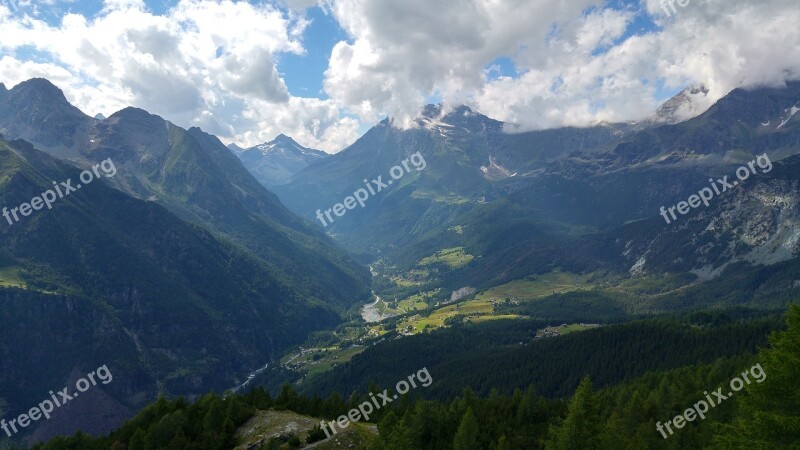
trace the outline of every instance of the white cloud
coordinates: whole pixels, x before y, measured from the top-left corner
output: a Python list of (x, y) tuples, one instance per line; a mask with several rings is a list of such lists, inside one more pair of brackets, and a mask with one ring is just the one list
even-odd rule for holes
[(272, 139), (278, 134), (283, 133), (291, 136), (304, 146), (320, 149), (332, 153), (340, 151), (359, 137), (359, 122), (351, 117), (343, 116), (333, 102), (319, 99), (292, 97), (284, 107), (276, 109), (260, 99), (249, 100), (244, 119), (251, 124), (250, 129), (243, 137), (244, 142), (264, 142)]
[[(355, 140), (358, 127), (348, 117), (339, 117), (339, 110), (329, 101), (292, 98), (276, 67), (275, 55), (282, 53), (304, 54), (301, 37), (309, 22), (302, 16), (267, 5), (253, 5), (246, 2), (182, 0), (164, 15), (153, 14), (141, 0), (107, 0), (97, 18), (87, 18), (78, 14), (66, 14), (58, 26), (51, 26), (33, 16), (0, 12), (0, 51), (6, 53), (0, 60), (0, 80), (10, 86), (34, 76), (47, 78), (61, 87), (72, 102), (92, 116), (98, 112), (108, 115), (129, 105), (145, 109), (185, 127), (196, 126), (246, 145), (255, 145), (281, 132), (293, 133), (300, 143), (337, 151)], [(21, 53), (34, 48), (38, 56), (47, 55), (49, 62), (38, 62), (41, 58), (13, 56)], [(290, 124), (289, 117), (297, 117), (298, 121)]]
[[(200, 126), (228, 141), (251, 146), (285, 132), (307, 146), (336, 151), (353, 142), (362, 127), (388, 114), (402, 124), (408, 124), (425, 102), (439, 98), (450, 104), (466, 103), (495, 118), (520, 124), (521, 129), (587, 125), (601, 121), (636, 120), (653, 113), (666, 89), (677, 91), (690, 84), (703, 84), (710, 89), (706, 106), (734, 88), (800, 78), (800, 13), (795, 0), (692, 0), (667, 18), (659, 0), (644, 0), (619, 9), (608, 8), (603, 0), (454, 0), (449, 2), (361, 0), (333, 0), (333, 15), (349, 38), (334, 45), (323, 79), (328, 100), (293, 97), (275, 63), (282, 53), (305, 54), (303, 39), (310, 24), (304, 12), (248, 2), (182, 0), (162, 15), (153, 14), (141, 0), (107, 0), (96, 18), (67, 13), (57, 26), (0, 6), (0, 80), (10, 86), (35, 75), (50, 79), (63, 88), (71, 101), (90, 114), (110, 114), (128, 105), (144, 108), (183, 126)], [(496, 62), (501, 56), (513, 61), (517, 74), (502, 77)], [(630, 33), (643, 17), (653, 19), (661, 28)], [(315, 0), (275, 0), (292, 8), (317, 7)]]
[(578, 0), (567, 2), (555, 0), (461, 0), (450, 2), (431, 2), (420, 0), (388, 3), (370, 0), (339, 0), (336, 4), (337, 17), (343, 27), (353, 38), (353, 43), (341, 42), (335, 47), (326, 76), (325, 88), (332, 98), (351, 107), (354, 112), (364, 114), (365, 107), (374, 112), (391, 114), (405, 121), (416, 114), (424, 99), (439, 94), (447, 99), (456, 98), (461, 99), (476, 95), (485, 84), (484, 68), (499, 56), (519, 56), (521, 51), (534, 58), (542, 51), (554, 23), (568, 20), (580, 15), (583, 10), (597, 2), (590, 0)]
[[(326, 76), (325, 88), (333, 99), (368, 120), (384, 114), (396, 116), (403, 123), (416, 114), (423, 99), (439, 97), (451, 103), (468, 102), (489, 116), (520, 124), (523, 130), (571, 125), (583, 126), (602, 121), (638, 120), (651, 114), (663, 99), (659, 84), (676, 91), (690, 84), (705, 84), (710, 90), (706, 107), (736, 87), (800, 78), (800, 11), (795, 0), (694, 0), (667, 18), (659, 0), (648, 0), (616, 10), (591, 0), (462, 0), (436, 3), (418, 0), (386, 4), (377, 0), (339, 0), (336, 4), (336, 16), (353, 41), (336, 44)], [(487, 66), (501, 56), (512, 59), (521, 75), (516, 77), (487, 77)], [(661, 28), (623, 38), (637, 15), (649, 15)]]

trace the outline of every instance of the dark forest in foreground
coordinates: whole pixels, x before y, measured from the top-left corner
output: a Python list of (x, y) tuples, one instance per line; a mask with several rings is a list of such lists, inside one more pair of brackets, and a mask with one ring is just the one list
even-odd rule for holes
[[(479, 396), (468, 389), (452, 400), (439, 401), (405, 397), (375, 416), (379, 432), (368, 448), (405, 450), (420, 449), (478, 450), (483, 449), (605, 449), (751, 448), (768, 449), (796, 448), (800, 443), (800, 388), (795, 381), (800, 374), (800, 307), (792, 305), (785, 317), (786, 326), (770, 335), (769, 344), (756, 352), (718, 358), (709, 363), (647, 373), (612, 387), (595, 390), (589, 378), (583, 380), (570, 398), (562, 400), (540, 397), (533, 387), (517, 389), (510, 395), (503, 395), (494, 390), (486, 396)], [(324, 399), (299, 396), (290, 386), (285, 386), (274, 399), (260, 387), (245, 395), (232, 395), (222, 398), (212, 393), (191, 404), (183, 399), (169, 400), (161, 398), (108, 437), (94, 438), (81, 434), (68, 438), (59, 438), (34, 448), (40, 450), (77, 449), (127, 449), (132, 450), (233, 448), (236, 444), (236, 430), (259, 410), (290, 410), (305, 415), (332, 420), (359, 404), (366, 396), (355, 395), (345, 400), (337, 392)], [(719, 385), (728, 390), (727, 382), (757, 364), (764, 371), (760, 382), (753, 380), (738, 394), (710, 410), (705, 420), (697, 419), (665, 439), (656, 429), (656, 423), (670, 420), (703, 398), (703, 391), (714, 391)], [(261, 449), (297, 448), (326, 438), (320, 429), (308, 432), (304, 443), (296, 436), (285, 435), (270, 439)], [(374, 384), (370, 392), (380, 392)]]

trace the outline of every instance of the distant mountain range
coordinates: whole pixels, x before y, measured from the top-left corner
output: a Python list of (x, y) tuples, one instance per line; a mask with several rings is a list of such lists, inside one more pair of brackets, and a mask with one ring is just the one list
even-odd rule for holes
[[(426, 106), (410, 129), (397, 128), (391, 119), (383, 120), (352, 145), (333, 156), (301, 146), (285, 135), (250, 149), (229, 145), (195, 127), (187, 130), (140, 109), (126, 108), (106, 118), (91, 118), (76, 108), (48, 80), (32, 79), (9, 90), (0, 83), (0, 206), (15, 206), (109, 157), (119, 172), (12, 226), (0, 225), (0, 294), (8, 306), (0, 310), (0, 324), (5, 330), (0, 367), (0, 412), (13, 414), (35, 403), (39, 395), (105, 363), (115, 374), (115, 382), (93, 393), (109, 414), (103, 422), (79, 415), (54, 416), (33, 438), (84, 430), (106, 432), (159, 393), (195, 395), (204, 391), (229, 388), (316, 330), (334, 328), (370, 298), (370, 290), (403, 298), (426, 290), (449, 300), (453, 291), (469, 286), (480, 289), (550, 271), (607, 273), (622, 278), (674, 274), (699, 281), (735, 279), (750, 266), (776, 266), (770, 280), (778, 291), (799, 285), (792, 275), (800, 250), (800, 81), (781, 87), (733, 91), (699, 115), (708, 91), (701, 86), (679, 93), (647, 121), (515, 133), (514, 127), (466, 107)], [(743, 186), (717, 196), (712, 203), (668, 224), (659, 215), (660, 207), (675, 205), (709, 185), (708, 178), (732, 177), (737, 168), (766, 153), (774, 168), (754, 175)], [(426, 160), (425, 170), (412, 170), (323, 230), (314, 213), (334, 206), (375, 178), (390, 179), (389, 170), (418, 151)], [(378, 275), (372, 280), (363, 264), (370, 264)]]
[[(698, 116), (672, 124), (706, 93), (703, 88), (688, 89), (665, 104), (651, 121), (632, 124), (604, 124), (587, 128), (568, 128), (508, 134), (513, 127), (462, 106), (451, 110), (429, 104), (411, 129), (401, 131), (388, 119), (373, 128), (349, 148), (295, 174), (289, 183), (273, 189), (290, 209), (312, 221), (316, 210), (330, 207), (358, 188), (363, 179), (387, 174), (391, 167), (419, 150), (429, 165), (376, 196), (366, 208), (357, 208), (325, 229), (348, 247), (371, 255), (381, 254), (394, 265), (392, 272), (403, 274), (414, 271), (420, 260), (444, 249), (461, 247), (475, 259), (463, 268), (442, 268), (427, 287), (444, 286), (448, 292), (470, 283), (486, 286), (558, 267), (579, 270), (615, 267), (622, 273), (635, 266), (639, 272), (692, 271), (703, 274), (720, 272), (720, 268), (742, 259), (755, 263), (771, 263), (797, 257), (797, 206), (800, 195), (793, 172), (800, 149), (800, 83), (793, 82), (782, 88), (736, 89)], [(731, 193), (694, 217), (697, 225), (666, 225), (658, 215), (660, 206), (677, 204), (707, 185), (710, 177), (732, 176), (737, 167), (766, 152), (781, 169), (752, 178), (746, 189)], [(736, 248), (711, 258), (702, 255), (712, 244), (696, 245), (694, 226), (707, 225), (714, 216), (726, 223), (726, 233), (707, 233), (715, 248)], [(733, 201), (740, 218), (770, 216), (777, 218), (758, 239), (735, 221), (726, 220)], [(656, 243), (670, 249), (668, 259), (654, 255)], [(757, 227), (755, 219), (747, 227)]]
[(241, 148), (235, 144), (231, 144), (227, 147), (236, 154), (245, 166), (262, 185), (270, 187), (287, 183), (293, 175), (310, 165), (329, 157), (327, 153), (317, 150), (304, 147), (286, 135), (281, 134), (272, 141), (246, 149)]
[[(200, 225), (245, 248), (271, 266), (275, 273), (291, 278), (299, 276), (305, 277), (301, 284), (308, 289), (307, 295), (342, 307), (352, 304), (354, 295), (368, 295), (364, 288), (368, 273), (343, 254), (321, 233), (289, 212), (272, 193), (264, 189), (220, 141), (196, 128), (185, 130), (159, 117), (135, 108), (126, 108), (101, 121), (91, 118), (69, 104), (61, 91), (46, 80), (34, 79), (20, 84), (0, 96), (0, 133), (11, 139), (23, 139), (55, 157), (86, 167), (110, 157), (121, 173), (111, 180), (117, 188), (135, 197), (158, 203), (182, 219)], [(314, 277), (301, 273), (314, 270)]]
[(369, 272), (338, 248), (327, 236), (290, 212), (245, 169), (236, 157), (216, 138), (196, 128), (185, 130), (141, 109), (127, 108), (102, 121), (88, 116), (68, 103), (61, 91), (46, 80), (32, 79), (9, 90), (0, 86), (0, 204), (12, 208), (51, 188), (54, 180), (78, 179), (78, 171), (110, 158), (119, 173), (84, 188), (56, 205), (12, 225), (0, 224), (0, 293), (6, 301), (0, 319), (5, 331), (0, 385), (2, 413), (14, 414), (31, 405), (44, 392), (69, 382), (66, 378), (106, 363), (114, 374), (114, 382), (97, 394), (109, 411), (117, 411), (102, 422), (88, 416), (58, 414), (37, 430), (36, 438), (75, 432), (78, 428), (92, 432), (108, 431), (159, 393), (192, 395), (232, 387), (291, 345), (302, 342), (310, 332), (338, 325), (353, 306), (369, 300)]

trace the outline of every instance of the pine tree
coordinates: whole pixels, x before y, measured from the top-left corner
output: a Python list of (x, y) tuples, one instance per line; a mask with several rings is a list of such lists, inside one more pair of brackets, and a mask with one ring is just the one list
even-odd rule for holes
[(185, 435), (182, 430), (178, 430), (174, 437), (167, 447), (171, 450), (184, 450), (189, 444), (187, 439)]
[(134, 433), (130, 441), (128, 448), (130, 450), (145, 450), (145, 435), (144, 431), (139, 427)]
[[(788, 312), (786, 320), (788, 327), (786, 331), (776, 333), (770, 338), (771, 348), (760, 352), (757, 358), (758, 365), (766, 375), (762, 383), (754, 382), (746, 386), (746, 392), (739, 399), (739, 415), (732, 425), (720, 427), (715, 437), (715, 444), (720, 447), (738, 449), (766, 449), (800, 448), (800, 385), (797, 380), (800, 375), (800, 306), (793, 305)], [(756, 377), (750, 375), (751, 382)]]
[(203, 427), (205, 431), (212, 432), (220, 432), (225, 418), (225, 414), (221, 402), (217, 399), (215, 399), (209, 408), (203, 419)]
[(546, 445), (546, 450), (591, 450), (599, 448), (600, 422), (598, 400), (592, 390), (591, 383), (586, 377), (578, 387), (569, 404), (566, 418), (559, 424), (551, 427), (549, 440)]
[(495, 450), (511, 450), (511, 447), (507, 440), (505, 435), (503, 435), (499, 440), (496, 446), (495, 445)]
[(455, 436), (453, 445), (455, 450), (481, 450), (481, 446), (479, 442), (479, 424), (471, 408), (469, 408), (463, 416)]

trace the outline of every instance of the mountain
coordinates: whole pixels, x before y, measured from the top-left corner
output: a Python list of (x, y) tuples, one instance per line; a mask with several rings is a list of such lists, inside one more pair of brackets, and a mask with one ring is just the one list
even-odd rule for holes
[(46, 80), (34, 79), (19, 84), (0, 97), (0, 132), (10, 138), (27, 140), (53, 156), (86, 168), (111, 157), (120, 173), (110, 180), (116, 188), (137, 198), (158, 203), (185, 221), (199, 225), (245, 249), (265, 263), (276, 276), (286, 279), (307, 298), (336, 306), (343, 311), (369, 297), (369, 273), (332, 243), (326, 236), (288, 211), (274, 195), (261, 186), (220, 140), (196, 128), (185, 130), (157, 116), (136, 108), (126, 108), (101, 121), (89, 117), (68, 103), (62, 92)]
[(88, 139), (88, 134), (93, 120), (68, 102), (62, 91), (44, 79), (35, 78), (19, 84), (10, 90), (3, 88), (0, 94), (0, 133), (9, 138), (30, 137), (29, 141), (35, 142), (43, 148), (51, 148), (63, 155), (73, 157), (79, 156), (77, 151)]
[(243, 152), (245, 149), (241, 147), (234, 143), (232, 143), (227, 146), (234, 154), (238, 156), (241, 152)]
[[(137, 199), (113, 187), (109, 181), (123, 174), (104, 170), (99, 178), (56, 200), (51, 209), (43, 208), (18, 221), (4, 219), (0, 229), (0, 293), (4, 306), (0, 311), (3, 339), (0, 345), (0, 403), (3, 417), (16, 416), (41, 400), (42, 393), (60, 386), (74, 386), (76, 379), (105, 363), (115, 379), (109, 385), (98, 385), (79, 400), (56, 412), (29, 438), (33, 440), (81, 430), (96, 433), (109, 431), (158, 394), (194, 396), (212, 389), (221, 391), (242, 382), (248, 372), (265, 364), (290, 346), (303, 341), (313, 331), (332, 327), (340, 322), (341, 308), (309, 296), (295, 286), (298, 282), (236, 244), (197, 225), (183, 221), (156, 202)], [(80, 180), (80, 170), (53, 158), (21, 140), (10, 142), (0, 140), (0, 204), (10, 210), (32, 199), (53, 188), (53, 180)], [(102, 409), (103, 415), (81, 413), (89, 407)]]
[(290, 137), (281, 134), (272, 141), (246, 149), (242, 149), (234, 144), (228, 146), (239, 158), (245, 166), (261, 184), (268, 188), (288, 182), (291, 176), (310, 165), (323, 160), (329, 156), (327, 153), (301, 146)]
[[(0, 131), (9, 141), (0, 158), (0, 198), (10, 210), (52, 187), (52, 180), (78, 180), (79, 168), (90, 170), (111, 162), (116, 173), (49, 210), (2, 229), (0, 294), (14, 307), (4, 308), (3, 370), (6, 376), (0, 379), (1, 410), (14, 414), (39, 400), (40, 393), (69, 382), (105, 363), (116, 376), (108, 391), (98, 389), (98, 399), (109, 413), (107, 420), (95, 421), (87, 413), (76, 418), (67, 413), (37, 429), (33, 438), (74, 432), (78, 428), (94, 432), (107, 431), (159, 393), (192, 396), (212, 389), (223, 390), (241, 383), (246, 375), (304, 339), (313, 331), (335, 326), (355, 307), (369, 298), (369, 272), (313, 226), (288, 211), (274, 195), (261, 186), (219, 139), (196, 128), (186, 130), (141, 109), (126, 108), (101, 121), (90, 117), (68, 103), (63, 93), (46, 80), (34, 79), (0, 91)], [(58, 331), (24, 337), (30, 330), (51, 329), (63, 319)]]
[[(130, 337), (115, 349), (127, 366), (143, 370), (139, 383), (173, 392), (192, 392), (236, 378), (237, 368), (253, 368), (262, 352), (279, 352), (314, 330), (335, 325), (367, 295), (367, 277), (353, 260), (341, 254), (325, 233), (369, 263), (376, 273), (372, 287), (379, 296), (403, 302), (418, 295), (429, 324), (454, 325), (435, 338), (471, 345), (458, 337), (458, 316), (432, 317), (442, 309), (477, 311), (452, 294), (457, 291), (486, 295), (486, 291), (508, 282), (537, 284), (536, 277), (586, 278), (576, 292), (561, 294), (555, 288), (543, 288), (548, 296), (514, 304), (509, 288), (487, 308), (501, 317), (570, 323), (609, 322), (707, 307), (784, 307), (797, 288), (800, 171), (800, 83), (733, 91), (701, 114), (682, 122), (676, 118), (686, 107), (679, 97), (661, 110), (663, 121), (524, 132), (469, 108), (428, 105), (409, 129), (401, 129), (387, 118), (345, 150), (305, 166), (270, 193), (241, 164), (248, 151), (256, 159), (293, 152), (278, 145), (237, 153), (198, 128), (185, 130), (144, 111), (129, 107), (101, 121), (76, 114), (50, 86), (35, 82), (0, 93), (0, 129), (55, 143), (45, 150), (85, 168), (111, 157), (120, 173), (106, 180), (117, 197), (117, 209), (99, 200), (80, 202), (80, 209), (95, 226), (79, 237), (48, 228), (40, 248), (28, 229), (14, 228), (3, 256), (10, 283), (24, 281), (23, 295), (56, 295), (91, 299), (88, 317), (107, 317), (109, 335)], [(666, 224), (658, 208), (679, 204), (709, 186), (708, 179), (734, 178), (739, 167), (753, 166), (747, 184), (716, 194), (710, 203)], [(395, 362), (398, 355), (381, 348), (357, 356), (331, 379), (337, 387), (369, 381), (368, 358)], [(360, 351), (359, 325), (316, 335), (325, 359), (330, 349)], [(179, 249), (156, 247), (162, 223), (136, 225), (139, 216), (154, 217), (152, 207), (182, 230), (175, 242)], [(5, 167), (47, 167), (48, 158), (17, 140)], [(406, 311), (381, 326), (377, 337), (368, 326), (365, 335), (377, 342), (398, 340), (414, 312)], [(36, 323), (36, 314), (22, 306), (5, 312), (8, 327), (20, 322), (15, 339)], [(174, 301), (144, 318), (136, 316), (144, 303), (124, 300), (124, 292)], [(532, 354), (517, 336), (507, 336), (509, 349), (492, 367)], [(26, 191), (22, 183), (7, 192), (23, 193), (4, 204), (15, 205), (41, 191), (43, 182), (66, 174), (44, 175)], [(477, 363), (465, 356), (457, 362), (442, 357), (454, 375)], [(367, 194), (363, 207), (335, 208), (361, 190)], [(106, 329), (81, 323), (69, 329), (101, 334)], [(47, 343), (35, 345), (42, 355), (29, 365), (48, 359)], [(192, 323), (202, 323), (214, 332), (198, 336)], [(128, 249), (113, 241), (96, 244), (107, 235), (125, 240)], [(225, 342), (231, 342), (232, 358), (219, 357)], [(67, 255), (79, 255), (90, 262), (75, 266)], [(422, 353), (409, 343), (403, 360)], [(60, 373), (80, 373), (88, 362), (78, 368), (58, 367)], [(317, 213), (334, 210), (329, 222), (321, 223)], [(492, 336), (502, 337), (505, 323), (496, 323)], [(313, 389), (326, 383), (298, 376)], [(260, 373), (271, 380), (285, 368)], [(140, 330), (154, 334), (153, 340), (144, 342)], [(8, 364), (25, 364), (16, 353)], [(133, 408), (116, 394), (121, 408)], [(396, 375), (394, 368), (384, 374), (385, 381)]]
[[(452, 109), (429, 105), (409, 130), (398, 129), (389, 118), (372, 129), (349, 148), (295, 174), (289, 183), (274, 190), (289, 208), (310, 220), (362, 187), (364, 178), (389, 177), (388, 170), (417, 151), (428, 161), (425, 170), (413, 170), (396, 184), (369, 198), (364, 208), (358, 207), (324, 227), (326, 231), (348, 247), (390, 262), (384, 270), (403, 284), (415, 280), (413, 289), (386, 281), (383, 287), (402, 296), (416, 289), (444, 288), (446, 293), (469, 284), (485, 287), (557, 268), (581, 273), (606, 268), (625, 273), (640, 260), (657, 233), (664, 230), (658, 207), (678, 204), (707, 185), (708, 177), (732, 176), (738, 167), (765, 153), (776, 163), (800, 152), (800, 104), (800, 82), (790, 82), (786, 86), (734, 90), (700, 115), (676, 124), (606, 124), (580, 129), (573, 128), (517, 133), (510, 126), (464, 107)], [(785, 260), (797, 256), (791, 230), (798, 225), (792, 205), (799, 193), (790, 178), (776, 179), (785, 169), (757, 176), (752, 187), (786, 200), (786, 207), (775, 204), (771, 197), (753, 197), (738, 208), (741, 217), (780, 216), (760, 239), (790, 250), (768, 251), (761, 257), (730, 256), (728, 262), (744, 259), (756, 263)], [(699, 271), (711, 262), (715, 269), (725, 262), (689, 255), (694, 233), (679, 226), (664, 233), (661, 245), (668, 246), (682, 264), (672, 265), (659, 258), (645, 258), (644, 268), (657, 272), (670, 270)], [(469, 263), (431, 268), (423, 263), (443, 251), (454, 251), (468, 256)], [(719, 248), (753, 242), (751, 232), (715, 236)], [(664, 119), (682, 109), (680, 96), (660, 110)], [(708, 213), (726, 215), (721, 202)], [(703, 89), (686, 91), (683, 97), (703, 94)], [(624, 247), (631, 240), (639, 252)], [(648, 237), (640, 235), (642, 229), (649, 229)], [(732, 221), (725, 227), (738, 229)], [(755, 219), (748, 226), (758, 228)]]
[(702, 85), (696, 86), (688, 87), (667, 101), (658, 108), (655, 115), (650, 121), (662, 124), (674, 124), (682, 122), (698, 115), (702, 113), (708, 109), (707, 96), (710, 91), (707, 87)]
[(796, 154), (800, 140), (800, 117), (794, 115), (800, 108), (800, 81), (793, 81), (782, 87), (760, 87), (752, 89), (735, 89), (712, 106), (703, 114), (681, 123), (650, 128), (629, 136), (621, 141), (605, 155), (604, 160), (592, 162), (595, 167), (590, 167), (582, 161), (571, 161), (571, 168), (582, 173), (589, 171), (593, 173), (608, 172), (637, 167), (720, 167), (745, 162), (755, 154), (768, 152), (774, 161)]
[[(345, 150), (296, 174), (290, 183), (273, 188), (288, 207), (300, 215), (313, 220), (317, 209), (326, 210), (364, 185), (362, 179), (389, 178), (389, 170), (418, 151), (427, 163), (425, 170), (414, 169), (395, 185), (369, 200), (369, 207), (354, 210), (328, 228), (350, 247), (365, 251), (408, 240), (409, 234), (417, 235), (442, 224), (442, 220), (500, 196), (496, 186), (504, 181), (535, 175), (542, 165), (560, 158), (577, 147), (588, 152), (611, 144), (622, 131), (612, 126), (604, 126), (588, 129), (566, 129), (535, 132), (522, 135), (504, 133), (504, 124), (463, 106), (449, 112), (440, 106), (428, 105), (412, 129), (404, 130), (395, 127), (389, 119), (382, 122)], [(537, 147), (531, 150), (522, 137), (537, 136)]]
[[(721, 276), (724, 270), (738, 263), (769, 266), (796, 259), (800, 254), (800, 189), (797, 184), (800, 171), (800, 154), (773, 164), (761, 157), (755, 165), (756, 174), (743, 183), (732, 173), (728, 175), (737, 186), (712, 199), (710, 207), (703, 206), (670, 224), (660, 217), (639, 223), (625, 225), (611, 234), (619, 237), (617, 251), (624, 255), (632, 270), (645, 270), (655, 273), (674, 272), (693, 272), (703, 280)], [(774, 285), (775, 290), (793, 287), (793, 278)]]

